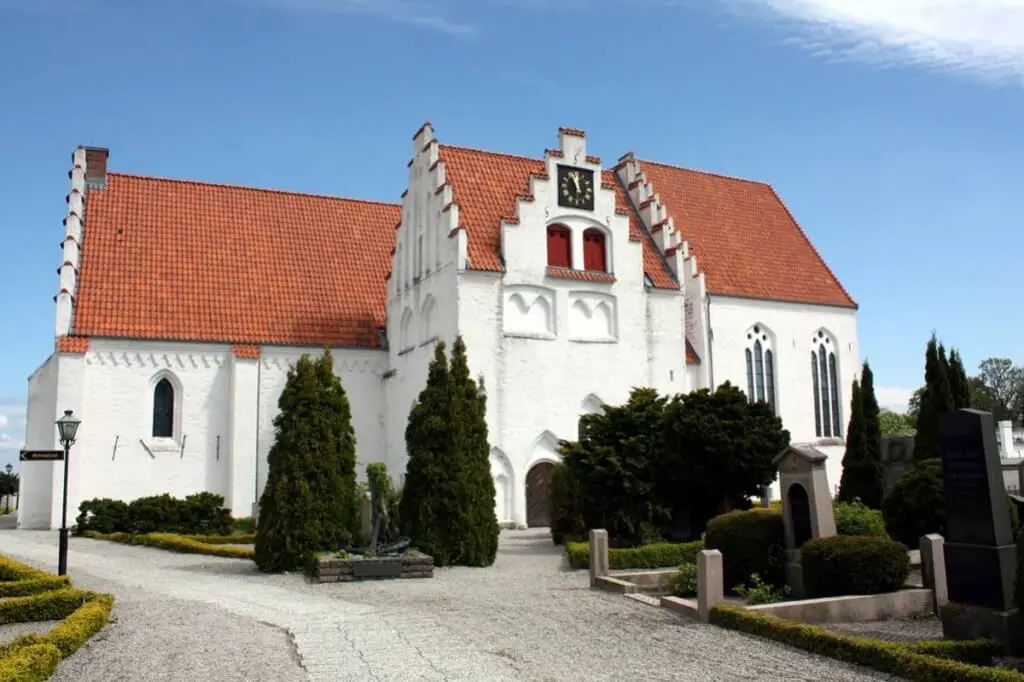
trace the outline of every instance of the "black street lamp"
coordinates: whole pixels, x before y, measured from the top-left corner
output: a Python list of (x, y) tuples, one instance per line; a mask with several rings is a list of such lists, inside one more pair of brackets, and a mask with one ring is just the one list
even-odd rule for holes
[(68, 479), (70, 446), (75, 442), (76, 433), (81, 422), (78, 418), (74, 417), (72, 410), (65, 410), (64, 415), (56, 423), (58, 429), (60, 442), (64, 450), (64, 459), (65, 465), (64, 470), (62, 520), (59, 537), (58, 575), (63, 576), (67, 574), (67, 557), (69, 540), (67, 522)]

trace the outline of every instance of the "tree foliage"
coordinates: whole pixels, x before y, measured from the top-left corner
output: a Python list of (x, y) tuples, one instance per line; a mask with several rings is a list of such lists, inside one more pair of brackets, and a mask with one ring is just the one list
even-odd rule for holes
[(947, 369), (950, 386), (950, 390), (954, 409), (970, 408), (972, 404), (970, 383), (965, 371), (959, 352), (954, 348), (950, 350)]
[(411, 413), (406, 431), (408, 460), (400, 510), (404, 531), (421, 551), (431, 555), (438, 566), (453, 565), (485, 566), (493, 563), (496, 555), (499, 530), (495, 510), (495, 490), (490, 471), (488, 435), (485, 416), (486, 399), (483, 387), (471, 378), (464, 343), (459, 337), (455, 342), (450, 366), (445, 353), (445, 343), (438, 342), (428, 373), (427, 383)]
[(996, 421), (1011, 420), (1020, 425), (1024, 410), (1024, 368), (1015, 366), (1009, 358), (988, 358), (980, 363), (978, 375), (969, 379), (971, 390), (971, 406), (977, 409), (990, 411)]
[(605, 407), (604, 413), (581, 416), (579, 441), (561, 443), (562, 458), (573, 480), (585, 527), (606, 529), (619, 542), (641, 543), (646, 525), (660, 526), (685, 514), (692, 528), (701, 528), (715, 513), (742, 506), (776, 475), (773, 459), (789, 444), (789, 434), (765, 402), (750, 403), (743, 391), (727, 383), (712, 392), (706, 389), (668, 398), (649, 388), (634, 389), (625, 405)]
[(916, 419), (909, 414), (901, 414), (884, 408), (880, 410), (879, 419), (880, 434), (884, 438), (907, 436), (913, 436), (915, 432)]
[(255, 543), (255, 561), (261, 571), (275, 572), (301, 570), (317, 551), (336, 550), (350, 541), (358, 523), (355, 465), (355, 435), (351, 420), (350, 403), (339, 378), (334, 374), (332, 355), (326, 350), (316, 361), (304, 354), (289, 371), (286, 384), (279, 399), (280, 414), (274, 419), (275, 441), (268, 456), (268, 479), (261, 498)]
[(915, 437), (914, 459), (918, 461), (940, 456), (939, 424), (942, 415), (953, 410), (953, 401), (946, 369), (947, 363), (944, 348), (938, 341), (934, 333), (926, 346), (925, 385), (918, 414)]

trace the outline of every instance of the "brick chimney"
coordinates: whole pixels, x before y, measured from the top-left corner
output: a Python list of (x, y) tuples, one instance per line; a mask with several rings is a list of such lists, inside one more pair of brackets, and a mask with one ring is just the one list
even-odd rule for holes
[(87, 187), (101, 189), (105, 188), (107, 183), (107, 163), (109, 154), (109, 150), (105, 148), (91, 147), (85, 147), (86, 163), (86, 174), (85, 178)]

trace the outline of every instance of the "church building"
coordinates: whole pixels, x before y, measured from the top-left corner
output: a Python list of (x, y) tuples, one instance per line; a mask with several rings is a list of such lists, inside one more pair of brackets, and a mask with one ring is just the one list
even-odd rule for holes
[[(549, 519), (548, 481), (559, 439), (575, 439), (580, 415), (626, 401), (632, 387), (649, 386), (668, 395), (730, 382), (773, 407), (796, 442), (813, 444), (827, 454), (830, 485), (839, 485), (850, 387), (859, 367), (855, 304), (771, 187), (766, 184), (643, 160), (629, 153), (609, 164), (588, 153), (583, 131), (560, 128), (557, 147), (526, 157), (441, 144), (428, 123), (414, 135), (407, 189), (395, 204), (110, 172), (107, 149), (87, 147), (74, 150), (60, 262), (54, 351), (29, 379), (27, 449), (58, 448), (55, 420), (69, 408), (82, 420), (69, 469), (69, 516), (84, 499), (221, 493), (235, 516), (251, 515), (265, 483), (278, 399), (291, 363), (329, 347), (352, 406), (360, 473), (368, 462), (383, 461), (397, 480), (404, 472), (406, 419), (424, 384), (435, 343), (464, 336), (472, 372), (485, 380), (497, 517), (506, 526), (545, 526)], [(63, 462), (25, 462), (18, 521), (23, 529), (60, 526)]]

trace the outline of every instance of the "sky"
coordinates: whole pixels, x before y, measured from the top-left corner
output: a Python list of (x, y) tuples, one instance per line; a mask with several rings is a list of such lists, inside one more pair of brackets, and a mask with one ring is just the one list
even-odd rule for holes
[(78, 144), (108, 147), (112, 170), (391, 201), (404, 191), (412, 134), (428, 119), (443, 142), (533, 156), (556, 144), (558, 126), (585, 129), (590, 152), (612, 160), (631, 150), (642, 158), (767, 181), (775, 188), (858, 304), (860, 354), (871, 362), (881, 403), (899, 410), (923, 379), (924, 347), (932, 331), (960, 350), (970, 373), (984, 358), (996, 356), (1023, 362), (1024, 315), (1015, 315), (1024, 230), (1024, 0), (543, 0), (87, 0), (0, 0), (0, 292), (4, 312), (0, 326), (0, 465), (15, 460), (24, 436), (27, 377), (52, 353), (60, 249), (71, 153)]

